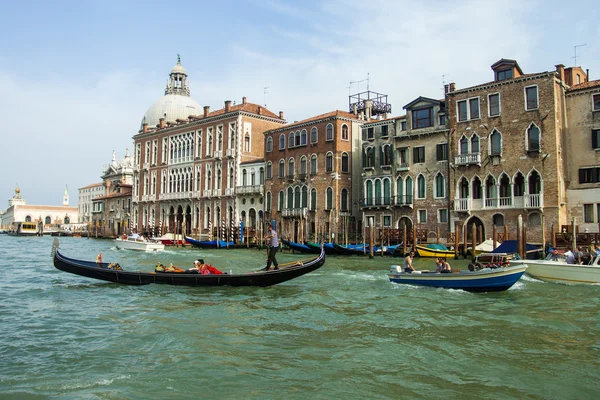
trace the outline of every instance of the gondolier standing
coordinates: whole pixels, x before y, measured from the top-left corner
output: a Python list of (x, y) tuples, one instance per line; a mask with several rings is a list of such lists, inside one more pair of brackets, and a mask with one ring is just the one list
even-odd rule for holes
[(279, 248), (279, 241), (277, 233), (271, 224), (270, 226), (269, 224), (268, 233), (265, 239), (266, 242), (269, 247), (267, 262), (267, 266), (263, 269), (269, 271), (272, 263), (274, 265), (274, 269), (277, 270), (278, 268), (278, 263), (276, 259), (276, 253)]

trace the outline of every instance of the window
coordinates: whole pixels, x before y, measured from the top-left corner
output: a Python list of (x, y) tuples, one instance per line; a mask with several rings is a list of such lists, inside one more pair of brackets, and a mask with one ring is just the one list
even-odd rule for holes
[(371, 127), (363, 130), (363, 134), (364, 140), (370, 140), (374, 139), (374, 129), (375, 128)]
[(402, 121), (401, 124), (401, 129), (402, 131), (406, 131), (407, 127), (406, 126), (406, 121)]
[(332, 210), (333, 208), (333, 189), (330, 187), (328, 187), (326, 191), (326, 210)]
[(285, 162), (284, 160), (280, 160), (279, 165), (278, 177), (280, 178), (284, 178), (285, 174)]
[(443, 161), (448, 160), (448, 145), (447, 143), (443, 143), (441, 144), (437, 144), (436, 147), (436, 160), (439, 161)]
[(303, 186), (302, 188), (301, 199), (301, 207), (303, 208), (307, 208), (308, 204), (308, 190), (307, 186)]
[(284, 192), (282, 191), (280, 191), (278, 195), (278, 211), (281, 211), (284, 207)]
[(433, 126), (433, 108), (425, 108), (427, 109), (413, 110), (412, 113), (412, 125), (413, 129), (417, 129), (429, 127)]
[(595, 149), (600, 149), (600, 129), (593, 129), (592, 132), (592, 148)]
[(501, 214), (494, 214), (492, 218), (492, 221), (493, 225), (498, 226), (504, 226), (504, 216)]
[(425, 148), (426, 147), (423, 146), (419, 147), (414, 147), (413, 150), (413, 164), (420, 163), (424, 163), (425, 161)]
[(469, 99), (460, 101), (457, 102), (457, 113), (458, 113), (457, 117), (459, 122), (471, 120), (480, 118), (479, 105), (479, 97)]
[(399, 167), (402, 168), (408, 168), (409, 164), (408, 159), (408, 148), (400, 148), (402, 149), (398, 149), (398, 155)]
[(426, 184), (425, 179), (423, 175), (419, 175), (417, 179), (417, 198), (421, 199), (425, 199), (426, 197)]
[(435, 179), (435, 190), (436, 188), (435, 197), (438, 198), (444, 198), (445, 196), (445, 181), (444, 176), (440, 173), (438, 173)]
[(592, 110), (595, 111), (600, 111), (600, 93), (596, 94), (593, 94), (592, 97)]
[(295, 145), (295, 134), (294, 132), (290, 132), (288, 136), (288, 148), (293, 148)]
[(469, 143), (468, 139), (464, 136), (460, 139), (459, 144), (459, 153), (460, 155), (464, 155), (469, 154)]
[(307, 168), (307, 160), (306, 156), (302, 156), (300, 160), (300, 174), (304, 176), (305, 174), (306, 176)]
[(312, 144), (317, 143), (318, 139), (318, 131), (316, 127), (313, 127), (311, 130), (310, 139), (310, 143)]
[(285, 148), (285, 134), (281, 134), (279, 138), (279, 150), (284, 150)]
[(585, 204), (583, 205), (584, 209), (584, 222), (587, 223), (591, 223), (595, 222), (594, 219), (594, 204)]
[(303, 129), (300, 134), (300, 141), (299, 145), (304, 146), (307, 144), (307, 131), (304, 129)]
[(476, 154), (480, 152), (480, 143), (479, 138), (477, 135), (473, 135), (471, 138), (471, 152), (472, 154)]
[(349, 140), (348, 127), (348, 126), (344, 124), (342, 127), (342, 132), (341, 139), (346, 141)]
[(326, 156), (326, 172), (329, 173), (333, 171), (333, 155), (330, 151)]
[(425, 210), (418, 210), (418, 223), (423, 224), (427, 222), (427, 211)]
[(385, 144), (380, 147), (380, 166), (391, 166), (393, 163), (393, 153), (392, 146), (389, 144)]
[(388, 137), (389, 134), (388, 125), (385, 125), (381, 126), (381, 137)]
[(270, 212), (271, 210), (271, 192), (267, 192), (266, 197), (266, 203), (265, 210), (266, 212)]
[(272, 179), (272, 163), (270, 162), (268, 162), (266, 166), (266, 179)]
[(334, 138), (333, 130), (333, 126), (332, 124), (328, 124), (326, 130), (326, 141), (332, 141)]
[(533, 110), (538, 108), (538, 87), (536, 86), (525, 87), (525, 109), (528, 110)]
[(496, 80), (499, 81), (500, 81), (512, 78), (513, 77), (513, 73), (512, 69), (505, 69), (507, 70), (502, 70), (496, 71)]
[(273, 148), (273, 141), (272, 137), (268, 137), (267, 140), (266, 151), (268, 152), (272, 152)]
[(580, 168), (579, 171), (579, 182), (580, 184), (591, 183), (596, 183), (600, 182), (600, 167), (595, 167), (593, 168)]
[(500, 132), (496, 130), (494, 130), (490, 136), (490, 154), (493, 155), (501, 155), (502, 151), (502, 140)]
[(366, 147), (368, 148), (363, 148), (363, 155), (362, 153), (363, 159), (363, 168), (372, 168), (376, 165), (374, 164), (375, 152), (374, 147)]
[(342, 212), (346, 212), (349, 210), (348, 205), (348, 190), (346, 189), (342, 189), (341, 194), (341, 198), (340, 209)]
[(527, 131), (526, 146), (526, 151), (531, 152), (536, 152), (536, 153), (540, 151), (540, 130), (535, 124), (531, 124)]
[(313, 188), (312, 190), (311, 188), (310, 205), (310, 210), (314, 211), (316, 210), (317, 202), (317, 192), (315, 188)]
[(317, 156), (313, 154), (311, 157), (310, 164), (310, 174), (316, 174), (317, 172)]
[(446, 123), (446, 118), (445, 114), (440, 114), (439, 117), (439, 125), (445, 125)]
[(292, 177), (293, 179), (295, 172), (295, 162), (293, 158), (290, 158), (288, 161), (288, 177)]
[(344, 152), (342, 155), (341, 162), (341, 169), (343, 173), (348, 173), (349, 171), (349, 154)]
[(488, 109), (489, 115), (490, 117), (499, 116), (500, 114), (500, 96), (499, 92), (494, 94), (490, 94), (488, 97), (489, 111)]
[(438, 209), (438, 222), (441, 223), (447, 223), (448, 221), (448, 210), (446, 209)]
[(384, 215), (382, 221), (383, 226), (386, 227), (391, 227), (391, 216), (387, 215)]

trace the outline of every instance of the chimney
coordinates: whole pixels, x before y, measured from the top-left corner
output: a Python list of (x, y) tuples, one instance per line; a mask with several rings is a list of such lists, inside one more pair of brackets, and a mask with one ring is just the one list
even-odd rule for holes
[(205, 106), (203, 107), (204, 111), (204, 117), (207, 117), (209, 113), (210, 107), (211, 106)]
[(589, 83), (589, 69), (586, 69), (586, 78)]
[(160, 118), (159, 119), (159, 129), (164, 129), (165, 127), (165, 119), (166, 118), (162, 117)]
[(565, 79), (565, 68), (563, 64), (557, 64), (555, 67), (556, 69), (557, 74), (558, 72), (559, 78), (562, 81), (566, 80)]
[(284, 115), (283, 111), (279, 111), (279, 119), (283, 119), (282, 120), (284, 119)]
[(246, 98), (245, 95), (242, 99), (242, 104), (246, 104)]
[(258, 115), (261, 115), (262, 113), (262, 107), (260, 106), (258, 106), (258, 110), (257, 111)]
[(449, 84), (445, 84), (444, 87), (444, 93), (447, 94), (448, 94), (449, 90)]
[(147, 133), (148, 131), (148, 125), (145, 121), (142, 125), (142, 133)]
[(448, 93), (454, 92), (456, 89), (455, 84), (456, 83), (452, 82), (450, 84), (449, 82), (448, 89), (449, 89)]
[(229, 112), (230, 111), (231, 101), (229, 100), (227, 100), (224, 102), (225, 106), (225, 112)]
[(365, 117), (367, 121), (370, 121), (372, 118), (372, 100), (366, 100), (364, 101), (365, 109)]

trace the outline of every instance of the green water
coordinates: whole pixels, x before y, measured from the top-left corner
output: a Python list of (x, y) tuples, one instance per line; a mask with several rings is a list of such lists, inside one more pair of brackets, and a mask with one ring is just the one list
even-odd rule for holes
[[(0, 398), (31, 399), (53, 398), (70, 399), (310, 399), (484, 398), (489, 399), (593, 399), (600, 393), (600, 286), (574, 286), (546, 283), (525, 277), (506, 293), (474, 294), (463, 291), (402, 286), (388, 282), (386, 274), (391, 264), (401, 263), (397, 258), (329, 257), (321, 270), (271, 288), (191, 288), (156, 285), (128, 287), (75, 276), (53, 269), (50, 257), (52, 238), (23, 238), (0, 235), (0, 326), (4, 334), (0, 337)], [(80, 238), (61, 238), (61, 250), (68, 256), (93, 260), (101, 250), (105, 261), (119, 262), (125, 269), (152, 270), (157, 261), (186, 267), (199, 257), (224, 270), (245, 271), (264, 264), (265, 250), (213, 250), (175, 249), (148, 254), (115, 249), (110, 241)], [(307, 257), (283, 252), (278, 258), (280, 262)], [(433, 262), (416, 260), (417, 268), (433, 268)]]

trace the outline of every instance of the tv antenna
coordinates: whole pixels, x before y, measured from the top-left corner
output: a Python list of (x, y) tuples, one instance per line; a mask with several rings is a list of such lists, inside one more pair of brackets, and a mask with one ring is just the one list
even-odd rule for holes
[(588, 44), (582, 44), (578, 45), (575, 45), (574, 48), (574, 57), (573, 55), (574, 61), (574, 66), (577, 66), (577, 48), (580, 47), (586, 46)]
[(268, 93), (267, 89), (270, 87), (264, 87), (263, 90), (263, 97), (264, 107), (267, 107), (266, 102), (266, 94)]
[(445, 94), (445, 88), (446, 84), (445, 77), (451, 75), (449, 74), (443, 74), (442, 77), (442, 90)]

